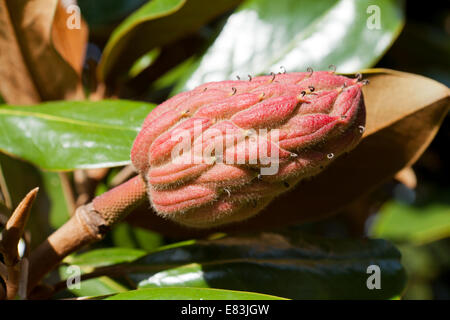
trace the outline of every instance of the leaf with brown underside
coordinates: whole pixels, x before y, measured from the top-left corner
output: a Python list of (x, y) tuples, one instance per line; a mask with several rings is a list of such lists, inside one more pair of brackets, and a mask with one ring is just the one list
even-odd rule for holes
[(405, 186), (410, 189), (415, 189), (417, 185), (417, 179), (416, 175), (414, 171), (411, 167), (407, 167), (396, 173), (395, 177), (395, 180), (401, 183)]
[(31, 75), (28, 70), (26, 63), (22, 55), (20, 45), (15, 36), (15, 32), (11, 20), (8, 7), (6, 5), (6, 0), (0, 0), (0, 66), (0, 93), (7, 102), (13, 102), (19, 104), (29, 104), (37, 102), (40, 100), (39, 94), (34, 85)]
[[(84, 54), (85, 47), (76, 35), (87, 31), (82, 31), (75, 29), (67, 29), (63, 38), (63, 31), (59, 32), (53, 31), (56, 29), (67, 28), (66, 23), (60, 19), (54, 19), (59, 0), (42, 0), (38, 1), (24, 0), (0, 0), (0, 45), (2, 49), (0, 53), (0, 64), (3, 68), (0, 72), (0, 92), (6, 102), (17, 104), (29, 104), (38, 102), (42, 100), (71, 99), (78, 99), (83, 97), (80, 76), (71, 65), (79, 64)], [(80, 50), (69, 54), (68, 50)]]
[(52, 41), (55, 48), (77, 73), (79, 75), (81, 75), (88, 37), (88, 27), (86, 22), (80, 16), (80, 29), (71, 29), (67, 28), (67, 21), (71, 21), (73, 15), (79, 13), (76, 11), (72, 11), (77, 7), (72, 7), (65, 5), (60, 0), (56, 9), (52, 30)]
[[(370, 80), (370, 84), (363, 89), (367, 112), (366, 129), (363, 139), (357, 147), (347, 155), (339, 158), (324, 171), (309, 181), (303, 182), (292, 191), (282, 195), (273, 201), (268, 207), (255, 217), (243, 222), (220, 228), (220, 231), (237, 232), (252, 230), (268, 229), (320, 219), (330, 216), (383, 183), (389, 180), (399, 171), (412, 165), (426, 149), (436, 134), (450, 106), (449, 88), (435, 81), (418, 75), (383, 69), (372, 69), (364, 71), (364, 78)], [(155, 230), (169, 235), (182, 237), (196, 235), (194, 231), (177, 225), (148, 212), (148, 205), (129, 216), (128, 220), (133, 224)]]

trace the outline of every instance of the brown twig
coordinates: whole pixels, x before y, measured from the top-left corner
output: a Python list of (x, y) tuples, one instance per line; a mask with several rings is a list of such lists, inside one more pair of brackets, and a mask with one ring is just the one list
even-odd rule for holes
[(6, 299), (10, 300), (14, 300), (16, 297), (19, 289), (20, 275), (20, 261), (13, 266), (9, 266), (8, 269), (8, 277), (4, 280), (6, 280)]
[(415, 189), (417, 186), (417, 178), (414, 171), (411, 167), (406, 167), (397, 173), (394, 178), (405, 186), (410, 189)]
[(5, 264), (8, 266), (17, 263), (18, 259), (18, 251), (17, 247), (18, 243), (24, 232), (25, 226), (28, 219), (31, 208), (34, 201), (37, 195), (39, 188), (34, 188), (36, 189), (31, 190), (19, 204), (11, 216), (6, 224), (5, 228), (2, 233), (2, 240), (0, 244), (0, 250), (4, 256)]
[(0, 284), (0, 301), (5, 299), (6, 297), (6, 291), (2, 284)]
[(98, 168), (96, 169), (91, 169), (85, 170), (88, 177), (89, 178), (94, 180), (98, 182), (102, 180), (106, 177), (109, 172), (110, 168)]
[(76, 202), (76, 207), (83, 205), (91, 201), (95, 196), (95, 192), (99, 182), (105, 178), (109, 171), (109, 168), (98, 168), (100, 169), (78, 170), (74, 171), (74, 177), (75, 189), (78, 195)]
[(132, 177), (132, 176), (136, 174), (136, 171), (133, 166), (129, 165), (130, 166), (125, 166), (122, 170), (117, 173), (116, 175), (111, 181), (110, 185), (113, 187), (117, 186), (121, 184)]
[[(8, 217), (4, 214), (0, 212), (0, 225), (2, 226), (6, 225), (7, 221), (8, 221)], [(0, 210), (2, 210), (2, 208), (0, 205)], [(5, 210), (6, 212), (6, 209)]]
[(22, 262), (20, 259), (18, 249), (18, 244), (24, 233), (25, 228), (31, 209), (33, 203), (36, 197), (39, 188), (35, 188), (27, 194), (17, 207), (6, 224), (5, 228), (2, 232), (2, 238), (0, 244), (0, 251), (3, 255), (4, 265), (6, 268), (6, 277), (3, 277), (6, 283), (6, 299), (15, 299), (20, 288), (21, 280)]
[(136, 177), (96, 198), (89, 204), (79, 207), (69, 221), (49, 236), (47, 240), (31, 253), (30, 260), (30, 275), (28, 283), (28, 292), (30, 292), (41, 280), (46, 274), (54, 268), (68, 255), (74, 252), (84, 246), (102, 239), (109, 229), (116, 223), (122, 219), (137, 206), (146, 200), (146, 191), (145, 184), (140, 175)]
[(74, 178), (75, 188), (78, 195), (76, 202), (77, 207), (85, 204), (92, 200), (95, 190), (96, 186), (93, 182), (88, 176), (85, 170), (74, 170)]
[(89, 100), (94, 101), (96, 101), (104, 99), (106, 96), (106, 86), (104, 83), (98, 82), (97, 81), (95, 91), (92, 92), (89, 97)]
[(0, 277), (4, 279), (8, 278), (7, 277), (8, 272), (7, 274), (8, 269), (7, 269), (6, 265), (0, 262)]
[(29, 262), (27, 258), (22, 258), (20, 262), (20, 276), (19, 280), (18, 291), (17, 293), (20, 299), (25, 299), (27, 295), (27, 288), (29, 273)]

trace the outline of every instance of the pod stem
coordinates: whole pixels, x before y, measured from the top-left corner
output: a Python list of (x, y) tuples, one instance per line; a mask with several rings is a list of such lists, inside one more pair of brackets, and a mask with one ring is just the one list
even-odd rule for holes
[(115, 224), (123, 219), (135, 208), (147, 199), (145, 183), (139, 175), (97, 197), (91, 202), (78, 208), (73, 216), (62, 226), (51, 235), (31, 253), (30, 260), (30, 276), (28, 280), (28, 292), (35, 288), (48, 272), (52, 270), (68, 255), (91, 243), (101, 240), (111, 228)]

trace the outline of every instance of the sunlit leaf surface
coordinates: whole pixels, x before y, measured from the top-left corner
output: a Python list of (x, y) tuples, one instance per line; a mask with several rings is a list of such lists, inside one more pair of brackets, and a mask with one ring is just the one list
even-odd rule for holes
[(0, 151), (22, 158), (44, 169), (51, 170), (68, 170), (79, 168), (111, 167), (129, 163), (131, 147), (143, 121), (154, 105), (146, 103), (116, 100), (94, 101), (61, 101), (26, 107), (4, 105), (0, 106)]
[(373, 66), (395, 40), (402, 28), (404, 18), (401, 5), (403, 1), (391, 0), (376, 1), (376, 7), (371, 0), (326, 0), (322, 1), (292, 0), (273, 1), (269, 0), (251, 0), (244, 3), (240, 10), (230, 16), (216, 40), (201, 58), (195, 70), (185, 84), (185, 88), (190, 89), (204, 82), (223, 80), (240, 76), (282, 71), (281, 66), (290, 72), (303, 71), (310, 67), (316, 70), (327, 70), (331, 64), (336, 66), (338, 72), (355, 72), (360, 69)]

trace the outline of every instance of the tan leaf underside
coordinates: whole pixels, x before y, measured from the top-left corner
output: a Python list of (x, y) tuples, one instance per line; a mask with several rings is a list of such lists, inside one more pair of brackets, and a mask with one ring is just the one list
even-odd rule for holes
[(46, 100), (69, 99), (81, 99), (83, 95), (80, 78), (81, 64), (84, 54), (87, 37), (86, 25), (82, 24), (81, 30), (67, 28), (65, 24), (63, 8), (59, 8), (59, 13), (55, 15), (59, 5), (57, 0), (0, 0), (0, 45), (2, 49), (0, 53), (0, 93), (7, 103), (16, 104), (31, 104)]

